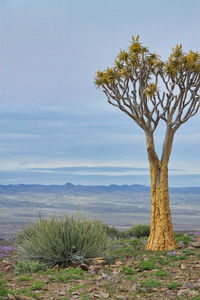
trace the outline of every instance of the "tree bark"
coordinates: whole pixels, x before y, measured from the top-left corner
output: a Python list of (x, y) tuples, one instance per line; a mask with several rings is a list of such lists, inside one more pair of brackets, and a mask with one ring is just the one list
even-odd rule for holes
[[(167, 133), (165, 141), (165, 147), (163, 150), (162, 161), (159, 160), (154, 148), (154, 144), (153, 135), (147, 133), (147, 145), (148, 157), (150, 165), (151, 187), (151, 226), (150, 235), (146, 247), (146, 249), (154, 251), (163, 250), (171, 250), (177, 248), (176, 242), (174, 236), (171, 214), (169, 201), (168, 180), (168, 163), (171, 150), (170, 143), (172, 146), (173, 136)], [(170, 151), (166, 151), (167, 148)]]

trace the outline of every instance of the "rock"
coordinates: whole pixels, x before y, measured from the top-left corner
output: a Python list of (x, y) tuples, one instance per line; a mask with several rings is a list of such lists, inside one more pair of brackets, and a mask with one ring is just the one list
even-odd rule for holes
[(13, 270), (13, 266), (12, 265), (8, 265), (4, 267), (4, 269), (6, 272), (11, 271)]
[(194, 266), (196, 268), (200, 268), (200, 263)]
[(188, 290), (190, 289), (181, 289), (181, 290), (177, 292), (177, 296), (179, 296), (188, 295), (190, 291)]
[(3, 265), (11, 264), (11, 262), (6, 260), (3, 260), (2, 262), (2, 266)]
[(57, 270), (59, 269), (59, 265), (57, 264), (55, 265), (50, 269)]
[(8, 300), (16, 300), (17, 299), (14, 295), (8, 294), (7, 297)]
[(35, 300), (35, 298), (25, 296), (21, 295), (16, 296), (16, 299), (19, 300)]
[(103, 299), (108, 299), (109, 298), (109, 294), (104, 292), (101, 292), (101, 297), (105, 298)]
[(70, 264), (70, 268), (71, 267), (75, 268), (80, 267), (80, 263), (78, 262), (73, 262)]
[(183, 270), (185, 270), (186, 269), (186, 265), (182, 264), (181, 264), (180, 268)]
[(90, 264), (100, 265), (104, 266), (106, 263), (105, 261), (102, 257), (98, 257), (96, 258), (91, 259), (87, 262)]
[(191, 246), (187, 247), (188, 250), (194, 250), (195, 248)]
[(3, 260), (1, 264), (1, 268), (5, 271), (10, 271), (14, 269), (13, 265), (9, 262), (9, 261)]
[(76, 291), (72, 292), (72, 295), (76, 295), (80, 294)]
[(136, 285), (133, 285), (133, 287), (132, 285), (130, 289), (133, 293), (134, 292), (137, 290), (137, 286)]
[(97, 298), (101, 298), (101, 295), (99, 293), (95, 293), (94, 292), (93, 297)]
[(91, 287), (87, 289), (87, 293), (90, 293), (96, 290), (96, 287)]
[(89, 267), (85, 264), (81, 264), (80, 267), (82, 270), (87, 271), (89, 270)]
[(63, 292), (59, 292), (58, 295), (61, 296), (66, 296), (66, 292), (64, 290)]
[(191, 243), (192, 247), (196, 248), (200, 248), (200, 241), (196, 241)]
[(118, 260), (113, 264), (117, 267), (119, 267), (123, 265), (123, 263), (119, 260)]
[(126, 266), (131, 267), (133, 264), (132, 260), (128, 260), (126, 263)]
[(120, 261), (117, 261), (113, 264), (116, 266), (120, 266), (124, 264)]
[(90, 267), (89, 267), (88, 271), (94, 274), (98, 273), (103, 267), (101, 266), (92, 266)]
[(195, 290), (191, 290), (190, 293), (191, 294), (193, 295), (191, 296), (198, 296), (199, 294), (199, 292)]

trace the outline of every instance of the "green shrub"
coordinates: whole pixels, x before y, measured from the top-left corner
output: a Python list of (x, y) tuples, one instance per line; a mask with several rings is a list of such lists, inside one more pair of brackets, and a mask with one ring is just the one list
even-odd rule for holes
[(192, 240), (192, 236), (183, 234), (184, 233), (175, 233), (175, 238), (177, 243), (181, 242), (185, 245), (188, 245)]
[(169, 276), (169, 272), (165, 270), (158, 270), (153, 274), (156, 276), (163, 278)]
[(162, 284), (162, 282), (155, 280), (151, 278), (147, 278), (149, 279), (146, 279), (142, 281), (140, 281), (140, 287), (145, 288), (146, 288), (148, 292), (151, 292), (153, 289), (154, 288), (160, 287)]
[[(31, 299), (33, 298), (40, 299), (40, 295), (37, 290), (35, 293), (34, 291), (30, 291), (29, 288), (23, 288), (21, 289), (20, 289), (14, 292), (14, 295), (20, 295), (22, 294), (27, 297), (31, 297)], [(18, 300), (18, 297), (17, 298)], [(20, 298), (21, 300), (21, 297)]]
[(155, 264), (151, 259), (147, 259), (149, 260), (139, 262), (137, 265), (141, 270), (152, 270), (156, 268)]
[(1, 297), (6, 296), (7, 296), (8, 292), (8, 289), (6, 287), (7, 281), (5, 280), (0, 280), (0, 299), (4, 299)]
[(167, 288), (173, 290), (175, 290), (182, 286), (182, 283), (172, 282), (168, 285), (167, 284)]
[(131, 267), (124, 265), (126, 266), (122, 266), (121, 273), (124, 273), (126, 275), (133, 275), (138, 273), (138, 271), (131, 268)]
[(31, 277), (28, 275), (23, 275), (17, 280), (22, 282), (23, 281), (31, 281)]
[(33, 291), (42, 289), (45, 285), (45, 282), (38, 280), (36, 280), (31, 287), (32, 292)]
[(71, 262), (83, 262), (92, 257), (102, 255), (102, 251), (107, 247), (107, 235), (103, 224), (97, 220), (91, 221), (79, 216), (67, 216), (58, 218), (54, 216), (52, 218), (46, 219), (39, 218), (34, 224), (30, 224), (16, 236), (16, 241), (19, 247), (19, 253), (24, 260), (29, 261), (38, 261), (48, 266), (52, 266), (56, 264), (68, 264)]
[(20, 274), (27, 273), (36, 273), (40, 271), (44, 271), (46, 268), (45, 264), (41, 263), (37, 261), (25, 262), (27, 261), (18, 261), (15, 266), (15, 271)]
[(103, 225), (106, 232), (108, 236), (113, 237), (119, 239), (119, 238), (123, 238), (124, 236), (124, 232), (121, 232), (114, 227), (115, 226), (110, 226), (106, 224)]
[(84, 271), (78, 268), (69, 268), (71, 269), (66, 269), (64, 272), (62, 271), (59, 272), (57, 276), (56, 274), (56, 278), (58, 281), (67, 283), (70, 280), (76, 279), (75, 280), (81, 279), (84, 273)]
[(130, 227), (130, 228), (125, 231), (125, 235), (128, 236), (133, 236), (138, 238), (147, 236), (148, 237), (150, 233), (150, 226), (146, 224), (137, 224)]

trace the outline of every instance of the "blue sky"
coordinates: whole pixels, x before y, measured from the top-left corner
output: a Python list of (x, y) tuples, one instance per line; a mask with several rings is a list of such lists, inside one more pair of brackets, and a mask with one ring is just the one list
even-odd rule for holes
[[(131, 119), (107, 103), (104, 94), (94, 87), (94, 76), (97, 69), (104, 69), (112, 64), (119, 50), (127, 48), (132, 35), (139, 34), (144, 45), (166, 58), (177, 43), (182, 43), (185, 50), (200, 50), (199, 36), (200, 24), (199, 14), (200, 4), (199, 0), (143, 0), (139, 1), (129, 0), (75, 0), (0, 0), (0, 184), (17, 183), (41, 183), (45, 184), (69, 182), (83, 184), (140, 183), (149, 185), (148, 166), (144, 134)], [(170, 186), (200, 186), (200, 111), (199, 114), (181, 127), (176, 134), (170, 164)], [(161, 149), (163, 136), (162, 127), (156, 134), (158, 153)]]

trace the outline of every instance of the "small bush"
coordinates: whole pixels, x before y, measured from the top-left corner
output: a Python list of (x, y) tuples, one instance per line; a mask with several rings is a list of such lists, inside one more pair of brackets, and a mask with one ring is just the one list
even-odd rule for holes
[(165, 270), (158, 270), (153, 274), (156, 276), (163, 278), (169, 276), (169, 272)]
[(140, 287), (144, 288), (148, 291), (146, 292), (151, 292), (153, 289), (154, 288), (160, 287), (162, 284), (162, 282), (155, 280), (151, 278), (147, 278), (149, 279), (146, 279), (142, 281), (140, 281)]
[(53, 216), (52, 218), (46, 219), (39, 218), (34, 224), (30, 224), (16, 236), (16, 241), (19, 247), (19, 252), (25, 261), (38, 261), (48, 266), (52, 266), (56, 264), (62, 265), (62, 264), (66, 265), (72, 262), (83, 262), (92, 257), (102, 255), (102, 251), (107, 247), (107, 235), (103, 224), (97, 220), (91, 221), (79, 216), (67, 216), (59, 218)]
[(124, 232), (121, 232), (114, 227), (115, 226), (110, 226), (106, 224), (104, 224), (104, 228), (108, 236), (119, 239), (119, 238), (123, 238), (124, 236)]
[(139, 262), (137, 265), (141, 270), (152, 270), (156, 268), (155, 263), (150, 259), (148, 260)]
[(8, 289), (6, 287), (7, 281), (5, 280), (0, 280), (0, 299), (4, 299), (1, 297), (6, 296), (7, 296), (8, 292)]
[[(33, 298), (40, 299), (40, 295), (37, 290), (35, 293), (34, 291), (30, 291), (29, 288), (23, 288), (21, 289), (20, 289), (15, 292), (14, 291), (14, 295), (20, 295), (22, 294), (27, 297), (31, 297), (31, 299)], [(17, 298), (18, 300), (18, 297)]]
[(84, 271), (80, 269), (76, 268), (69, 268), (71, 269), (67, 269), (63, 272), (61, 271), (57, 276), (56, 274), (56, 278), (58, 281), (67, 283), (70, 280), (76, 279), (75, 280), (81, 279), (84, 273)]
[(192, 241), (193, 237), (189, 235), (186, 235), (182, 233), (175, 233), (175, 238), (177, 243), (181, 243), (181, 242), (185, 245), (187, 245)]
[(167, 288), (173, 290), (175, 290), (182, 286), (182, 283), (172, 282), (168, 285), (167, 284)]
[(33, 291), (42, 289), (45, 285), (45, 282), (39, 281), (41, 280), (36, 280), (33, 284), (31, 288), (32, 292)]
[(138, 271), (131, 268), (132, 267), (127, 266), (123, 266), (121, 272), (122, 273), (124, 273), (126, 275), (133, 275), (138, 273)]
[(18, 280), (19, 281), (31, 281), (31, 280), (30, 276), (26, 275), (22, 275)]
[(15, 271), (20, 274), (27, 273), (36, 273), (40, 271), (44, 271), (46, 268), (45, 264), (43, 264), (37, 261), (26, 262), (24, 261), (18, 261), (15, 266)]
[(148, 237), (150, 233), (150, 226), (146, 224), (137, 224), (135, 225), (134, 225), (125, 231), (126, 236), (131, 236), (139, 238), (142, 237)]

